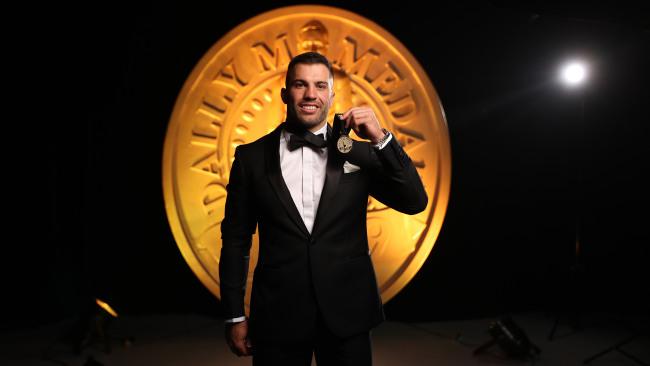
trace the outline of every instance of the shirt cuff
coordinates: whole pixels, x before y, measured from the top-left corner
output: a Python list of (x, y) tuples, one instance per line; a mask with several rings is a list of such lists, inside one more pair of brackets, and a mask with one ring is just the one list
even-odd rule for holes
[(226, 323), (238, 323), (243, 321), (247, 318), (244, 316), (239, 317), (230, 319), (226, 319), (225, 322)]
[(392, 139), (392, 135), (390, 132), (386, 131), (387, 137), (385, 140), (377, 144), (373, 144), (374, 147), (380, 150), (384, 148), (391, 140)]

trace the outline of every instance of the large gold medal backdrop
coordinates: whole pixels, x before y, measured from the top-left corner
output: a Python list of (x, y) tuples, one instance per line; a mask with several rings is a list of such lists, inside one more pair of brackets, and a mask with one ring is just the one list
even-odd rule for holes
[[(439, 99), (428, 77), (412, 55), (398, 40), (376, 24), (356, 14), (336, 8), (320, 6), (292, 6), (264, 13), (241, 24), (218, 41), (199, 62), (185, 83), (176, 102), (166, 136), (163, 161), (163, 184), (166, 209), (173, 234), (185, 259), (203, 284), (220, 298), (218, 268), (221, 245), (220, 225), (224, 217), (227, 184), (236, 146), (254, 141), (272, 130), (285, 119), (285, 107), (280, 98), (287, 66), (292, 57), (305, 51), (317, 51), (332, 60), (335, 71), (335, 98), (328, 121), (332, 122), (333, 112), (342, 112), (353, 106), (370, 106), (376, 113), (382, 126), (392, 132), (415, 163), (429, 197), (429, 204), (423, 213), (411, 216), (394, 211), (372, 198), (368, 202), (367, 228), (370, 248), (383, 301), (388, 301), (406, 285), (425, 262), (441, 229), (448, 202), (451, 174), (451, 160), (448, 131)], [(246, 298), (248, 307), (258, 249), (257, 232), (253, 240)]]

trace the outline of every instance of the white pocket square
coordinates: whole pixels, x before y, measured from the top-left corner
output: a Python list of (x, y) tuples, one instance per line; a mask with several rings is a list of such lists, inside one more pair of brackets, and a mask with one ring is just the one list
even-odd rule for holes
[(343, 169), (345, 174), (357, 171), (358, 170), (360, 170), (360, 167), (356, 165), (352, 164), (347, 161), (344, 162)]

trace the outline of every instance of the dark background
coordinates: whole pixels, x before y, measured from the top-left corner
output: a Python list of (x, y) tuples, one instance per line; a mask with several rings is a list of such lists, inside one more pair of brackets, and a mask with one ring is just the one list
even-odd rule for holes
[[(648, 300), (648, 169), (650, 165), (648, 113), (649, 50), (648, 11), (615, 3), (587, 7), (538, 2), (526, 6), (497, 1), (457, 2), (429, 6), (403, 1), (383, 5), (367, 2), (334, 1), (325, 3), (350, 10), (379, 24), (399, 39), (423, 66), (441, 98), (446, 113), (452, 148), (452, 187), (447, 216), (438, 241), (420, 272), (385, 308), (391, 320), (433, 320), (489, 316), (531, 309), (553, 312), (578, 306), (581, 311), (639, 312), (650, 307)], [(34, 326), (79, 314), (85, 300), (95, 296), (105, 299), (123, 314), (188, 312), (220, 316), (220, 302), (198, 281), (180, 254), (167, 223), (162, 195), (161, 174), (162, 149), (168, 121), (177, 95), (196, 62), (219, 39), (238, 24), (262, 12), (298, 2), (238, 2), (173, 5), (107, 3), (89, 7), (57, 5), (53, 9), (41, 8), (14, 32), (25, 36), (15, 62), (27, 64), (31, 77), (22, 96), (21, 138), (5, 137), (5, 147), (17, 142), (24, 148), (8, 158), (20, 157), (17, 182), (27, 193), (8, 192), (8, 199), (19, 201), (7, 232), (3, 299), (3, 329)], [(556, 82), (559, 64), (576, 55), (591, 61), (592, 73), (583, 92), (564, 88)], [(576, 228), (580, 228), (582, 270), (574, 271)]]

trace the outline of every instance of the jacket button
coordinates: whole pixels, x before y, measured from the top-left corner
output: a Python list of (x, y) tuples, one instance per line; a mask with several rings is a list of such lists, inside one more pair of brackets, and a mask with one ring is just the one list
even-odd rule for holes
[(309, 243), (312, 245), (314, 245), (316, 242), (315, 238), (311, 237), (309, 239)]

